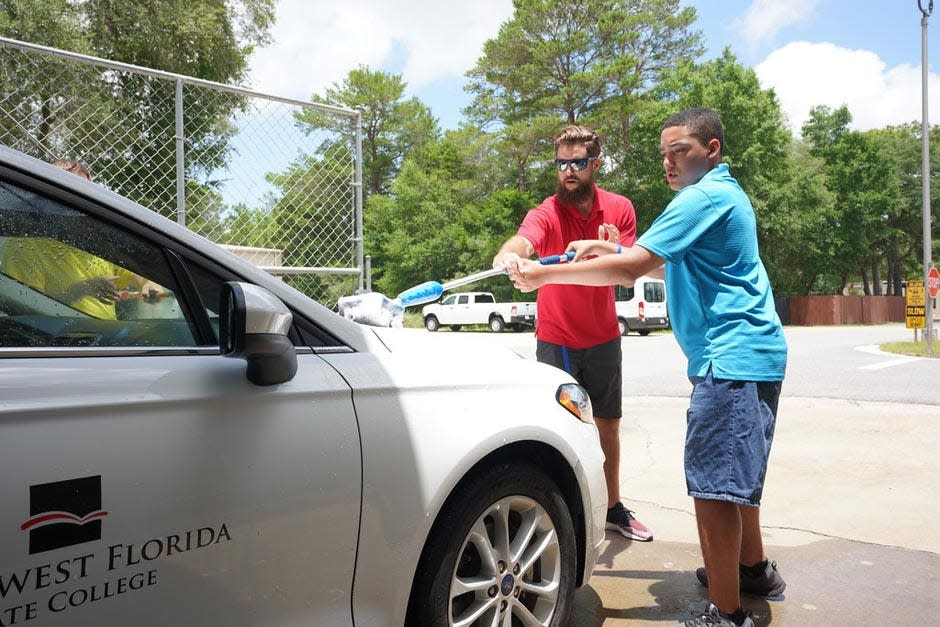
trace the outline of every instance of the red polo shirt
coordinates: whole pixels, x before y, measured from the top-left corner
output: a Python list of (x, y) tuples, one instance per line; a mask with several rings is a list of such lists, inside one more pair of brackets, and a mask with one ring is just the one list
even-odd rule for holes
[[(538, 310), (536, 336), (541, 340), (577, 349), (597, 346), (619, 337), (619, 328), (615, 312), (613, 288), (570, 285), (545, 285), (538, 290), (537, 303)], [(528, 240), (535, 247), (538, 257), (563, 253), (570, 242), (581, 239), (597, 239), (599, 226), (604, 223), (614, 224), (620, 230), (620, 241), (623, 246), (632, 246), (636, 239), (636, 220), (634, 208), (630, 200), (622, 196), (605, 191), (595, 186), (594, 206), (590, 215), (585, 219), (574, 207), (561, 204), (555, 196), (547, 197), (540, 206), (528, 212), (517, 233)]]

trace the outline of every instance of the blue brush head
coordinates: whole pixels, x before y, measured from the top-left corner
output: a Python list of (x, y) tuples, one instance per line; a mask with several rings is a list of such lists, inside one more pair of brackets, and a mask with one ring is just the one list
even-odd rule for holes
[(397, 299), (403, 307), (419, 305), (435, 301), (443, 294), (443, 287), (439, 282), (433, 281), (429, 281), (408, 289), (402, 292), (398, 295)]

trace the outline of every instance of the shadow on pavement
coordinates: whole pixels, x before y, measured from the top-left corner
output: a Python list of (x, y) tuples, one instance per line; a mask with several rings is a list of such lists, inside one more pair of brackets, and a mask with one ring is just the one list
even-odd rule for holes
[[(940, 616), (940, 554), (836, 539), (827, 539), (796, 546), (773, 546), (767, 548), (768, 556), (776, 561), (788, 585), (785, 595), (771, 600), (743, 597), (742, 604), (752, 611), (756, 627), (818, 625), (837, 626), (930, 624)], [(572, 626), (612, 626), (671, 625), (690, 618), (690, 608), (699, 607), (707, 597), (707, 590), (698, 583), (694, 571), (701, 564), (698, 545), (656, 541), (648, 544), (633, 542), (609, 535), (599, 562), (589, 583), (576, 594)]]

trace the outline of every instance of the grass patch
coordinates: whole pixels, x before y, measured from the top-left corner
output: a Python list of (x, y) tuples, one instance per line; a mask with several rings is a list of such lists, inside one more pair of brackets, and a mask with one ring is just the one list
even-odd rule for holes
[(881, 344), (880, 349), (886, 352), (905, 355), (924, 357), (940, 358), (940, 342), (935, 340), (933, 343), (933, 354), (928, 356), (926, 342), (892, 342)]
[(424, 328), (423, 319), (420, 310), (411, 311), (405, 310), (403, 317), (403, 327), (408, 328)]

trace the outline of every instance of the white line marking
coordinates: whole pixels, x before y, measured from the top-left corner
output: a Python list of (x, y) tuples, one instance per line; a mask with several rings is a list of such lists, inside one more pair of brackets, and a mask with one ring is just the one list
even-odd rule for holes
[(913, 362), (915, 359), (896, 359), (891, 361), (881, 362), (859, 367), (858, 370), (877, 370)]
[[(908, 363), (921, 359), (917, 357), (903, 357), (858, 367), (859, 370), (878, 370)], [(856, 350), (867, 353), (882, 356), (893, 356), (893, 354), (882, 351), (877, 345), (856, 346)]]

